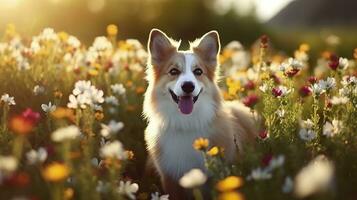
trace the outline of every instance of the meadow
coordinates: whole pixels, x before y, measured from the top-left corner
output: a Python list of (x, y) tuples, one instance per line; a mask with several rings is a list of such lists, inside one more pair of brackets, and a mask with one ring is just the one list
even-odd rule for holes
[[(146, 45), (134, 39), (118, 40), (118, 26), (107, 25), (107, 36), (96, 37), (91, 45), (87, 46), (78, 38), (67, 33), (47, 28), (36, 36), (20, 35), (13, 24), (8, 26), (0, 43), (0, 94), (1, 98), (0, 151), (0, 199), (144, 199), (163, 200), (171, 198), (162, 191), (158, 175), (145, 173), (146, 153), (143, 135), (146, 123), (142, 117), (143, 94), (146, 90), (145, 71), (147, 56)], [(199, 187), (206, 182), (212, 187), (212, 198), (223, 200), (264, 199), (357, 199), (357, 169), (357, 120), (357, 79), (356, 75), (357, 49), (351, 50), (349, 58), (339, 57), (334, 50), (337, 38), (330, 38), (326, 51), (321, 51), (317, 60), (309, 60), (310, 44), (304, 43), (298, 46), (292, 56), (273, 48), (268, 36), (263, 35), (253, 47), (244, 47), (237, 41), (233, 41), (222, 47), (220, 58), (221, 68), (220, 86), (225, 100), (239, 100), (259, 116), (256, 120), (260, 128), (255, 145), (245, 148), (245, 153), (234, 165), (224, 161), (224, 149), (209, 145), (208, 138), (197, 138), (192, 147), (201, 152), (209, 172), (209, 177), (196, 170), (188, 172), (180, 181), (182, 186), (194, 192), (196, 200), (202, 199)]]

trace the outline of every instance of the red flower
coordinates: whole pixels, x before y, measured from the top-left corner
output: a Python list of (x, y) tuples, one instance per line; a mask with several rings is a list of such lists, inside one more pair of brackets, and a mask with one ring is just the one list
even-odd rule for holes
[(269, 39), (267, 35), (262, 35), (260, 38), (260, 47), (266, 49), (268, 46)]
[(317, 82), (317, 78), (314, 76), (310, 76), (308, 79), (309, 83), (312, 84), (313, 84)]
[(245, 90), (246, 89), (249, 90), (253, 90), (255, 88), (255, 84), (254, 81), (250, 80), (244, 85)]
[(248, 96), (243, 99), (242, 103), (246, 106), (251, 108), (255, 106), (257, 103), (259, 99), (259, 97), (257, 95), (253, 94), (252, 94)]
[(332, 70), (336, 70), (338, 68), (339, 64), (339, 60), (338, 56), (334, 55), (336, 54), (331, 54), (330, 56), (330, 60), (328, 64), (329, 66)]
[(264, 131), (259, 132), (259, 138), (263, 140), (264, 140), (269, 137), (268, 132), (267, 130), (262, 130)]
[(29, 175), (23, 172), (19, 172), (12, 175), (5, 180), (5, 184), (12, 186), (19, 187), (25, 187), (29, 185), (30, 179)]
[(276, 87), (272, 89), (272, 94), (276, 97), (280, 97), (283, 93), (283, 92), (280, 88), (276, 88)]
[(268, 166), (273, 157), (273, 155), (271, 154), (266, 154), (262, 159), (262, 161), (261, 161), (263, 165), (264, 166)]
[(302, 97), (306, 97), (310, 95), (311, 93), (312, 92), (310, 87), (305, 85), (303, 86), (299, 89), (299, 92)]

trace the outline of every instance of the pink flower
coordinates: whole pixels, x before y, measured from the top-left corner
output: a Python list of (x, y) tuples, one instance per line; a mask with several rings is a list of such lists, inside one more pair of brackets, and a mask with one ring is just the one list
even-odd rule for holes
[(26, 120), (33, 124), (37, 124), (39, 122), (40, 118), (40, 113), (36, 112), (34, 112), (31, 108), (27, 108), (26, 110), (22, 112), (21, 116)]
[(336, 70), (338, 68), (339, 64), (339, 57), (334, 54), (331, 54), (330, 59), (328, 64), (329, 66), (332, 70)]
[(272, 90), (272, 94), (276, 97), (280, 97), (282, 94), (283, 93), (282, 90), (281, 90), (278, 88), (273, 88)]
[(250, 80), (244, 85), (245, 90), (246, 89), (249, 90), (253, 90), (254, 89), (256, 85), (255, 85), (254, 81)]
[(302, 97), (306, 97), (310, 95), (311, 95), (312, 92), (310, 87), (305, 85), (303, 86), (299, 89), (299, 92)]

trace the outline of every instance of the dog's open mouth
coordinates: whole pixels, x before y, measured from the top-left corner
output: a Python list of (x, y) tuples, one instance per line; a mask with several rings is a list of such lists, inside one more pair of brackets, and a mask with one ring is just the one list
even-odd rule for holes
[(202, 91), (202, 88), (201, 90), (197, 96), (188, 95), (186, 96), (178, 96), (170, 89), (169, 88), (170, 95), (171, 93), (172, 98), (178, 105), (178, 107), (181, 113), (185, 114), (189, 114), (193, 111), (193, 107), (194, 103), (198, 100), (198, 98)]

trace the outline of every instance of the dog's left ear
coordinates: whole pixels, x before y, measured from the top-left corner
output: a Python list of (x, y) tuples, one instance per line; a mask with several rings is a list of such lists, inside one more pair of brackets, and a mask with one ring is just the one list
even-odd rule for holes
[(198, 54), (201, 58), (211, 66), (216, 66), (217, 64), (217, 58), (220, 51), (220, 42), (219, 35), (217, 31), (210, 31), (201, 37), (197, 46), (193, 48), (193, 51)]

